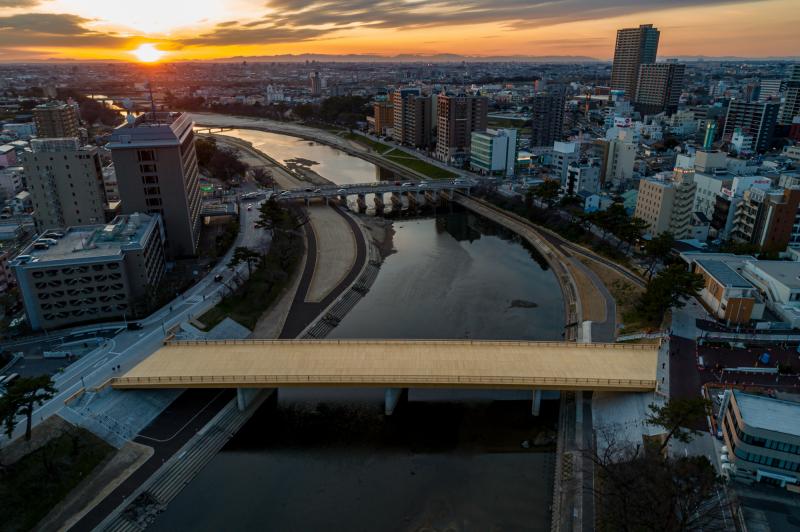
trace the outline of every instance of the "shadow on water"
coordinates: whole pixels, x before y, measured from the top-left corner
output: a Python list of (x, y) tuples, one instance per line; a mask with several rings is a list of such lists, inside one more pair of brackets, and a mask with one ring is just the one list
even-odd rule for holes
[(544, 531), (548, 530), (554, 465), (553, 443), (558, 403), (543, 401), (541, 417), (532, 418), (527, 393), (478, 391), (411, 390), (408, 402), (400, 404), (392, 417), (383, 414), (382, 390), (368, 389), (285, 390), (266, 403), (153, 524), (152, 531), (261, 530), (404, 531)]

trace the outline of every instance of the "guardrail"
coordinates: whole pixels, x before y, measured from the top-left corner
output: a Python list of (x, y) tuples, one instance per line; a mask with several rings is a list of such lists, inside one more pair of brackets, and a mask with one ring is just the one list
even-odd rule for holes
[(464, 385), (529, 387), (544, 386), (555, 386), (578, 387), (583, 386), (617, 388), (654, 389), (657, 381), (648, 379), (612, 379), (588, 378), (530, 377), (486, 376), (418, 375), (231, 375), (193, 376), (177, 375), (175, 376), (129, 377), (117, 377), (112, 380), (112, 387), (122, 387), (134, 385), (156, 385), (160, 384), (179, 385), (227, 385), (246, 386), (252, 384), (296, 385), (313, 384), (357, 384), (382, 385), (404, 384), (425, 385)]

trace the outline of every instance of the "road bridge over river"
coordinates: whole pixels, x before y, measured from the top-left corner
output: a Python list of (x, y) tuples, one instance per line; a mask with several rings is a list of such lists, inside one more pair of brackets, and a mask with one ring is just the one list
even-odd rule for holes
[(387, 413), (391, 413), (403, 390), (410, 388), (476, 388), (530, 390), (534, 392), (534, 413), (538, 413), (541, 390), (582, 390), (636, 392), (651, 391), (656, 388), (657, 345), (585, 344), (563, 342), (366, 340), (225, 340), (216, 342), (192, 341), (169, 343), (121, 377), (111, 380), (112, 387), (118, 389), (199, 388), (236, 388), (240, 390), (259, 388), (304, 387), (387, 387)]
[(367, 194), (374, 194), (376, 207), (381, 208), (385, 203), (385, 194), (391, 195), (392, 201), (396, 203), (401, 201), (401, 197), (405, 196), (410, 202), (420, 203), (437, 200), (439, 196), (449, 199), (453, 199), (455, 191), (468, 193), (474, 183), (468, 180), (458, 179), (454, 180), (410, 181), (406, 182), (398, 181), (385, 182), (379, 181), (369, 183), (300, 188), (282, 191), (275, 197), (279, 201), (303, 200), (307, 203), (313, 200), (323, 199), (327, 202), (332, 199), (346, 205), (348, 196), (358, 196), (360, 206), (365, 206)]

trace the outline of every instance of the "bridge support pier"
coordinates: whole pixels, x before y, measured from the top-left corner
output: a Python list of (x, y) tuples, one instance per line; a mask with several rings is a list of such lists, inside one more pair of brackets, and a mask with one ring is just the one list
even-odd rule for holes
[(397, 209), (398, 210), (402, 209), (403, 204), (402, 201), (401, 193), (399, 192), (392, 192), (391, 195), (391, 201), (393, 205), (393, 209)]
[(532, 405), (531, 414), (534, 416), (539, 416), (540, 412), (541, 403), (542, 397), (542, 391), (537, 389), (532, 391)]
[(364, 194), (358, 194), (357, 197), (357, 201), (358, 211), (361, 212), (366, 212), (366, 195)]
[(305, 196), (304, 201), (306, 207), (310, 206), (310, 198)]
[(376, 211), (381, 212), (385, 207), (384, 198), (382, 193), (375, 193), (374, 196), (374, 202), (376, 210)]
[(409, 209), (417, 209), (418, 207), (418, 200), (417, 193), (414, 191), (410, 191), (405, 194), (408, 200), (408, 203)]
[(339, 196), (339, 200), (340, 206), (345, 207), (345, 208), (348, 206), (347, 195), (343, 194)]
[(408, 401), (408, 388), (387, 388), (385, 392), (385, 415), (391, 416), (400, 401)]
[(237, 388), (237, 407), (239, 411), (245, 411), (257, 396), (262, 392), (268, 396), (276, 392), (276, 388)]

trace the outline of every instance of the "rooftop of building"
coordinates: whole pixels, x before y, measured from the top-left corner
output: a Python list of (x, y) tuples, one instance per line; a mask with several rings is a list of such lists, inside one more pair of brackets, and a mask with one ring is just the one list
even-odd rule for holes
[(175, 112), (147, 112), (137, 116), (128, 115), (125, 123), (117, 127), (112, 133), (107, 146), (110, 149), (128, 147), (150, 147), (179, 145), (193, 125), (190, 117), (187, 113)]
[(53, 100), (36, 106), (33, 110), (44, 110), (61, 109), (66, 108), (69, 104), (62, 101), (57, 100)]
[(745, 279), (725, 262), (721, 260), (711, 259), (702, 259), (696, 261), (697, 264), (722, 284), (727, 287), (736, 288), (751, 288), (752, 284)]
[(800, 403), (749, 394), (734, 389), (733, 393), (744, 423), (749, 427), (796, 436), (800, 436)]
[(782, 261), (760, 260), (752, 263), (753, 268), (757, 268), (774, 279), (791, 289), (800, 289), (800, 262), (790, 261)]
[[(75, 260), (95, 259), (105, 257), (119, 257), (123, 250), (134, 249), (143, 246), (146, 236), (156, 227), (158, 216), (139, 213), (118, 216), (108, 224), (102, 224), (70, 227), (64, 230), (47, 230), (26, 247), (17, 258), (17, 263), (30, 265), (37, 264), (42, 265), (49, 262)], [(47, 242), (47, 246), (42, 245)]]

